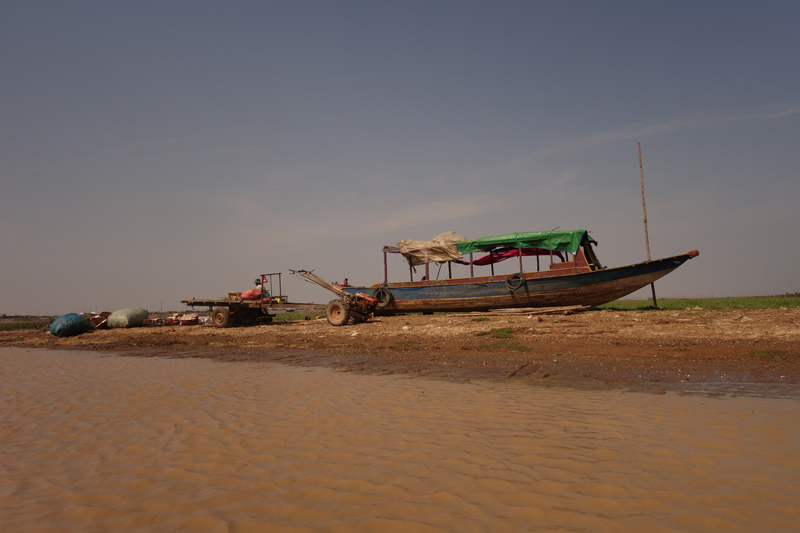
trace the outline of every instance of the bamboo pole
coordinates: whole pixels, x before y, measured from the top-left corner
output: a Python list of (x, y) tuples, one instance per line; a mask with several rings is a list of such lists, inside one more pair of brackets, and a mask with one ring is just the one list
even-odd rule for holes
[[(637, 142), (639, 155), (642, 198), (644, 218), (644, 223), (646, 243), (647, 253), (647, 260), (650, 261), (651, 257), (649, 245), (648, 224), (647, 219), (644, 188), (643, 177), (643, 167), (641, 150), (641, 146), (640, 142)], [(654, 283), (651, 283), (651, 287), (653, 298), (654, 308), (658, 308), (656, 293)]]

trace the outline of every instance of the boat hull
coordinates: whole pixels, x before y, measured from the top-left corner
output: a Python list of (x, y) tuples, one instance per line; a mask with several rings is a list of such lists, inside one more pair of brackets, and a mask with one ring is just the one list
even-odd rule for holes
[(378, 309), (376, 314), (385, 315), (414, 312), (448, 312), (481, 311), (500, 308), (552, 307), (576, 305), (594, 306), (613, 301), (644, 287), (673, 271), (686, 261), (697, 255), (696, 251), (681, 255), (619, 267), (593, 271), (580, 268), (523, 273), (526, 281), (520, 288), (512, 291), (506, 285), (506, 276), (491, 276), (429, 281), (377, 284), (370, 287), (349, 287), (344, 290), (351, 293), (360, 292), (370, 295), (380, 286), (392, 293), (390, 304)]

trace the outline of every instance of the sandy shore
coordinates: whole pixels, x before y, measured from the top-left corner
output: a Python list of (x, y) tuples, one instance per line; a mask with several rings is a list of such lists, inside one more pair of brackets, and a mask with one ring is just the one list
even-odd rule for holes
[[(590, 311), (569, 315), (451, 315), (382, 317), (363, 324), (332, 328), (325, 319), (221, 329), (210, 326), (179, 326), (96, 331), (72, 338), (57, 338), (40, 331), (0, 332), (0, 346), (33, 347), (111, 351), (143, 356), (199, 357), (230, 361), (276, 361), (294, 365), (327, 367), (373, 374), (400, 374), (443, 378), (462, 381), (478, 379), (523, 381), (538, 384), (560, 384), (579, 388), (618, 387), (655, 392), (678, 390), (736, 394), (797, 395), (800, 388), (800, 308), (765, 310), (607, 311)], [(504, 327), (506, 338), (493, 336)]]

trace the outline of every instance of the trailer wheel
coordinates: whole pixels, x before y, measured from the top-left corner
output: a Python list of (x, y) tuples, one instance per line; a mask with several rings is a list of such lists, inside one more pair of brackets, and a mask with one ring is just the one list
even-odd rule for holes
[(220, 308), (215, 308), (212, 314), (212, 321), (215, 327), (223, 328), (228, 327), (230, 320), (230, 310), (225, 307), (218, 307)]
[(384, 287), (379, 287), (373, 292), (372, 297), (378, 301), (376, 307), (381, 308), (385, 308), (391, 303), (394, 298), (392, 293), (388, 289)]
[(256, 316), (255, 311), (250, 309), (242, 308), (235, 313), (240, 323), (244, 326), (252, 326), (256, 320)]
[(510, 275), (506, 278), (505, 283), (507, 289), (512, 292), (517, 290), (525, 285), (526, 281), (524, 276), (520, 273), (515, 273)]
[(326, 309), (326, 316), (329, 323), (334, 326), (341, 326), (346, 324), (350, 317), (349, 309), (342, 300), (332, 300), (328, 305)]

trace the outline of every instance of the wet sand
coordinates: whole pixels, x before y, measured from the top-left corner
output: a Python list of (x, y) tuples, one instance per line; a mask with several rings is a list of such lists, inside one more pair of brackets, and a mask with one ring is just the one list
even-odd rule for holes
[(646, 394), (533, 387), (513, 381), (460, 383), (393, 376), (371, 376), (258, 362), (229, 364), (207, 359), (141, 358), (89, 352), (0, 348), (0, 522), (6, 531), (520, 531), (529, 529), (567, 531), (795, 531), (800, 515), (799, 402), (795, 400)]
[(43, 347), (66, 349), (127, 351), (130, 355), (182, 357), (202, 357), (224, 361), (268, 361), (301, 366), (317, 366), (368, 374), (430, 377), (458, 381), (508, 381), (547, 386), (568, 386), (580, 389), (622, 389), (655, 392), (676, 391), (686, 393), (800, 397), (800, 309), (650, 311), (646, 312), (591, 311), (572, 315), (451, 315), (382, 317), (364, 324), (332, 327), (324, 319), (250, 327), (220, 329), (209, 326), (144, 328), (125, 330), (102, 330), (63, 340), (38, 331), (0, 332), (0, 346)]

